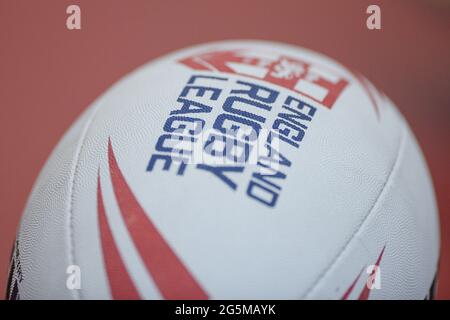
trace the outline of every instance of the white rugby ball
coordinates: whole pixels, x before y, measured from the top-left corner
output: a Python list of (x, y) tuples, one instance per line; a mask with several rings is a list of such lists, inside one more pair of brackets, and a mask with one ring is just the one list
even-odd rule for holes
[(422, 299), (430, 297), (437, 270), (439, 254), (439, 223), (433, 188), (424, 158), (408, 125), (391, 101), (363, 77), (324, 56), (305, 49), (278, 43), (258, 41), (224, 41), (184, 49), (149, 63), (125, 77), (94, 102), (67, 132), (53, 152), (39, 176), (27, 204), (19, 229), (11, 263), (8, 295), (9, 299), (285, 299)]

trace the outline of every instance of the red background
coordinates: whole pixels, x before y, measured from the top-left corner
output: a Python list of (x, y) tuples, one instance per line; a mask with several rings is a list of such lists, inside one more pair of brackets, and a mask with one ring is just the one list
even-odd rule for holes
[[(50, 0), (44, 1), (0, 0), (0, 204), (0, 292), (4, 292), (10, 251), (19, 219), (32, 184), (50, 152), (62, 135), (81, 111), (114, 82), (131, 70), (153, 58), (182, 47), (213, 40), (247, 38), (274, 40), (299, 45), (327, 54), (351, 68), (361, 71), (378, 87), (391, 97), (409, 121), (423, 149), (432, 173), (440, 207), (442, 235), (439, 298), (450, 298), (450, 236), (449, 184), (450, 92), (450, 6), (447, 1), (404, 0), (392, 1), (359, 0), (269, 1), (256, 0), (220, 1), (146, 1), (88, 0), (80, 1)], [(70, 31), (66, 29), (66, 7), (71, 4), (79, 4), (82, 12), (82, 30)], [(382, 16), (382, 30), (370, 31), (366, 28), (366, 7), (371, 4), (380, 4)]]

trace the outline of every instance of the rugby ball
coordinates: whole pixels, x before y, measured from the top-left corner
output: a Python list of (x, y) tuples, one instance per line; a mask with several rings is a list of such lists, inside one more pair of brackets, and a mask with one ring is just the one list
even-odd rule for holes
[(439, 259), (439, 222), (432, 184), (423, 156), (407, 123), (390, 100), (361, 75), (320, 54), (295, 46), (263, 41), (225, 41), (191, 47), (168, 55), (144, 65), (114, 85), (87, 109), (67, 132), (52, 153), (35, 184), (23, 214), (12, 256), (7, 296), (11, 299), (422, 299), (431, 297)]

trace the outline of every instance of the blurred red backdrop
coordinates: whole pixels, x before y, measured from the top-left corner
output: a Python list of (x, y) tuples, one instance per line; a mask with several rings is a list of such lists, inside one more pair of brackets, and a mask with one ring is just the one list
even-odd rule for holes
[[(0, 192), (1, 208), (0, 225), (0, 292), (5, 292), (9, 256), (15, 233), (27, 196), (38, 173), (52, 149), (73, 120), (101, 93), (126, 73), (149, 60), (176, 49), (198, 43), (224, 39), (252, 38), (287, 42), (322, 52), (363, 73), (395, 102), (409, 121), (423, 149), (432, 172), (441, 214), (442, 241), (439, 292), (438, 298), (450, 298), (450, 228), (449, 189), (450, 85), (450, 7), (448, 1), (402, 0), (394, 1), (356, 0), (272, 1), (254, 0), (203, 1), (81, 0), (74, 1), (56, 0), (38, 1), (0, 0)], [(71, 4), (80, 5), (82, 15), (82, 30), (70, 31), (66, 29), (66, 8)], [(382, 30), (371, 31), (366, 28), (366, 8), (371, 4), (379, 4), (382, 14)]]

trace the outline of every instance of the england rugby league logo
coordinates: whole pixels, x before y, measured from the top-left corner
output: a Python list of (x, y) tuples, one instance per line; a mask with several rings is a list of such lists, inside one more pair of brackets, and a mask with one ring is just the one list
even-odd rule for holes
[[(208, 71), (213, 75), (208, 79), (232, 83), (225, 75), (238, 75), (242, 79), (255, 79), (290, 90), (294, 95), (283, 98), (282, 104), (289, 110), (294, 110), (294, 106), (310, 112), (307, 114), (295, 114), (291, 117), (311, 121), (317, 108), (296, 97), (305, 97), (318, 105), (330, 110), (349, 83), (344, 77), (325, 68), (296, 59), (280, 55), (257, 56), (244, 50), (210, 52), (182, 59), (178, 62), (191, 70)], [(147, 271), (151, 276), (162, 297), (166, 299), (208, 299), (209, 295), (166, 241), (141, 206), (130, 188), (117, 162), (113, 148), (113, 141), (108, 141), (108, 155), (109, 173), (116, 201), (133, 243), (143, 262)], [(99, 171), (97, 189), (97, 206), (102, 249), (112, 297), (118, 299), (137, 299), (142, 297), (128, 272), (113, 236), (104, 203), (100, 175)], [(255, 97), (261, 98), (258, 107), (270, 110), (270, 103), (278, 102), (278, 91), (248, 82), (238, 80), (235, 84), (243, 86)], [(375, 111), (378, 117), (378, 108), (374, 92), (363, 77), (356, 77), (371, 99)], [(341, 298), (346, 299), (350, 296), (361, 276), (361, 272)], [(180, 95), (178, 101), (182, 100), (184, 90), (205, 75), (191, 77)], [(278, 195), (266, 201), (259, 199), (264, 205), (275, 207)], [(299, 146), (301, 139), (289, 141), (285, 136), (280, 138), (295, 147)], [(370, 291), (364, 289), (359, 296), (360, 300), (369, 298)], [(234, 190), (238, 187), (231, 180), (225, 178), (224, 183)], [(146, 171), (152, 171), (156, 160), (162, 158), (152, 158)], [(208, 111), (206, 107), (193, 104), (197, 112)], [(181, 162), (178, 174), (182, 176), (187, 167)], [(303, 138), (307, 128), (304, 124), (297, 123), (303, 133)], [(258, 97), (257, 90), (265, 91), (265, 98)], [(379, 265), (384, 252), (384, 247), (375, 264)], [(251, 181), (246, 191), (250, 197), (251, 185)], [(269, 154), (276, 152), (268, 146)], [(243, 167), (238, 167), (235, 172), (243, 171)], [(228, 168), (221, 176), (226, 177)], [(254, 116), (255, 123), (259, 120)], [(200, 169), (205, 168), (198, 165)]]

